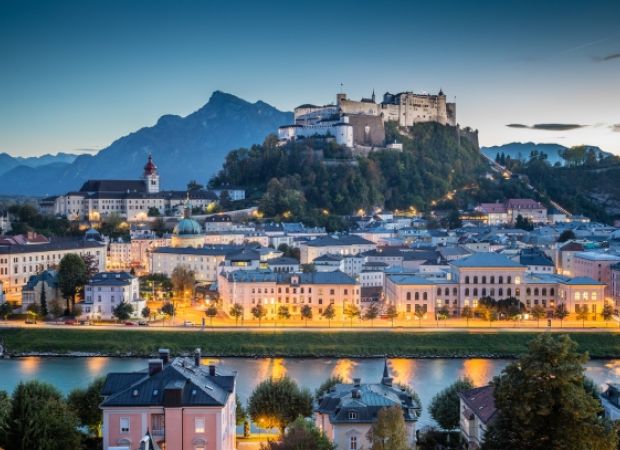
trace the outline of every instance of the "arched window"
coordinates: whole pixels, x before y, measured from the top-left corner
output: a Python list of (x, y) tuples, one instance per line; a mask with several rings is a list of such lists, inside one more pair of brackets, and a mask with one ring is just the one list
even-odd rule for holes
[(512, 278), (511, 276), (507, 276), (507, 284), (511, 284), (512, 282)]
[(536, 288), (534, 290), (534, 295), (537, 296), (539, 295), (539, 290), (540, 289)]
[(591, 297), (592, 300), (595, 301), (597, 300), (597, 292), (592, 292)]
[(526, 295), (529, 295), (527, 296), (531, 295), (531, 289), (532, 288), (528, 287), (526, 289)]
[(581, 293), (577, 291), (574, 295), (574, 299), (577, 301), (581, 300)]
[(474, 284), (478, 284), (478, 276), (474, 276), (473, 278), (473, 282)]
[(411, 292), (407, 292), (406, 295), (406, 300), (411, 300)]
[(495, 284), (495, 276), (491, 276), (490, 279), (490, 284)]
[(469, 276), (466, 276), (465, 279), (465, 284), (469, 284), (470, 280)]
[(358, 444), (357, 437), (355, 436), (351, 436), (350, 439), (350, 445), (349, 450), (357, 450), (358, 448)]
[(474, 297), (478, 297), (478, 290), (479, 289), (475, 288), (473, 290), (473, 295)]
[(441, 294), (441, 288), (437, 288), (437, 295), (440, 296)]
[(516, 288), (515, 295), (516, 297), (520, 297), (521, 293), (520, 288)]
[(419, 300), (419, 292), (415, 292), (415, 300)]
[(481, 292), (482, 296), (482, 297), (486, 297), (487, 293), (487, 292), (486, 288), (482, 288)]
[(428, 299), (428, 295), (427, 292), (423, 292), (423, 300), (427, 300)]
[(503, 284), (503, 276), (499, 276), (498, 278), (498, 282), (499, 284)]
[(491, 288), (490, 291), (490, 297), (493, 297), (494, 299), (495, 295), (495, 288)]
[(554, 288), (550, 288), (550, 295), (553, 296), (555, 295), (555, 291)]
[(507, 288), (507, 297), (511, 297), (512, 296), (512, 292), (511, 288)]
[(498, 295), (499, 297), (503, 297), (503, 288), (499, 288), (498, 291)]
[(542, 288), (542, 291), (541, 292), (543, 296), (546, 296), (547, 294), (547, 290), (546, 288)]
[(465, 296), (469, 296), (470, 293), (469, 288), (466, 288), (465, 291)]
[(454, 287), (453, 290), (453, 295), (456, 296), (458, 292), (458, 291), (456, 287)]
[(486, 276), (482, 276), (482, 284), (486, 284), (487, 281)]
[(445, 296), (448, 296), (449, 294), (449, 288), (445, 288), (444, 292)]

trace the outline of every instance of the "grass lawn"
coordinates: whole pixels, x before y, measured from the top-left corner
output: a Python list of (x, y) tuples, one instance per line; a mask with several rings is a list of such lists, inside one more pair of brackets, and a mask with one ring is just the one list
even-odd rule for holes
[[(512, 333), (508, 332), (452, 332), (438, 333), (418, 331), (339, 332), (335, 331), (307, 332), (259, 332), (247, 331), (215, 332), (154, 331), (126, 330), (48, 329), (7, 328), (0, 330), (0, 339), (3, 339), (9, 353), (14, 354), (33, 352), (49, 353), (89, 352), (110, 355), (128, 355), (145, 356), (155, 354), (160, 347), (169, 348), (173, 354), (189, 353), (199, 346), (204, 356), (287, 356), (302, 357), (325, 356), (377, 356), (381, 355), (419, 357), (466, 357), (470, 356), (491, 357), (513, 357), (525, 352), (527, 344), (537, 333), (533, 332)], [(595, 333), (581, 332), (570, 335), (579, 345), (580, 351), (588, 351), (592, 358), (620, 358), (620, 333)]]

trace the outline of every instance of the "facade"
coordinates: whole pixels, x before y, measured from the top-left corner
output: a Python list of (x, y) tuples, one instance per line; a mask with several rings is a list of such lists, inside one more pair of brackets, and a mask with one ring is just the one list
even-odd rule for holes
[(506, 204), (507, 211), (510, 222), (515, 223), (519, 215), (526, 219), (527, 219), (534, 223), (547, 223), (547, 209), (543, 204), (532, 199), (509, 199)]
[(132, 450), (140, 448), (140, 444), (146, 434), (161, 448), (183, 450), (232, 450), (236, 449), (235, 422), (236, 404), (235, 400), (236, 376), (224, 372), (212, 365), (206, 367), (202, 365), (199, 351), (191, 358), (176, 358), (170, 362), (168, 350), (160, 350), (160, 359), (149, 360), (147, 370), (130, 373), (108, 373), (102, 392), (103, 400), (100, 406), (103, 416), (103, 450), (117, 449)]
[(183, 265), (194, 271), (196, 280), (200, 282), (212, 282), (217, 280), (218, 274), (225, 259), (226, 255), (237, 252), (243, 248), (240, 246), (223, 245), (225, 246), (213, 246), (177, 248), (173, 247), (160, 247), (156, 248), (151, 251), (151, 256), (150, 273), (161, 273), (171, 276), (174, 269), (178, 266)]
[(610, 267), (611, 286), (611, 290), (610, 294), (617, 309), (620, 305), (620, 262)]
[(610, 293), (613, 292), (612, 279), (612, 271), (611, 267), (620, 263), (620, 256), (612, 254), (599, 252), (579, 252), (574, 254), (570, 270), (573, 277), (588, 277), (598, 281), (606, 285)]
[[(30, 277), (27, 283), (22, 289), (22, 299), (21, 304), (22, 312), (25, 312), (32, 303), (41, 306), (41, 299), (44, 297), (49, 309), (50, 301), (61, 301), (64, 306), (64, 300), (62, 297), (58, 284), (58, 276), (55, 270), (48, 269)], [(43, 294), (42, 290), (45, 290), (45, 294)]]
[(539, 304), (550, 311), (563, 302), (569, 313), (576, 313), (584, 309), (593, 314), (600, 314), (605, 303), (605, 284), (587, 277), (570, 278), (560, 275), (527, 273), (527, 267), (512, 260), (503, 255), (492, 253), (475, 253), (468, 257), (450, 262), (448, 270), (442, 273), (387, 273), (385, 279), (385, 296), (387, 304), (394, 304), (401, 316), (407, 319), (413, 319), (416, 312), (420, 311), (432, 318), (438, 308), (447, 308), (450, 315), (458, 315), (466, 305), (476, 309), (480, 298), (489, 296), (497, 300), (512, 297), (517, 298), (528, 308)]
[(357, 255), (364, 252), (376, 249), (376, 244), (372, 242), (355, 235), (330, 236), (318, 237), (314, 239), (300, 243), (300, 260), (301, 264), (311, 263), (320, 256), (328, 254), (341, 255)]
[(129, 270), (132, 266), (132, 243), (119, 238), (118, 240), (109, 242), (107, 250), (106, 266), (106, 270)]
[(485, 386), (465, 391), (459, 393), (460, 407), (460, 419), (459, 426), (462, 437), (466, 444), (466, 448), (472, 450), (481, 448), (488, 427), (493, 421), (496, 415), (496, 411), (492, 386)]
[(314, 318), (318, 319), (328, 305), (332, 304), (336, 312), (336, 319), (344, 320), (344, 309), (346, 304), (353, 304), (360, 307), (360, 286), (356, 280), (339, 271), (327, 272), (293, 273), (265, 271), (252, 271), (239, 270), (221, 274), (218, 278), (218, 289), (222, 303), (222, 310), (227, 311), (236, 303), (243, 307), (243, 317), (247, 319), (252, 318), (251, 309), (260, 303), (267, 309), (267, 319), (276, 319), (279, 306), (288, 306), (292, 316), (296, 317), (301, 311), (302, 305), (309, 305), (312, 309)]
[(130, 317), (137, 318), (141, 317), (141, 311), (146, 306), (146, 302), (140, 298), (139, 283), (139, 279), (126, 272), (101, 272), (94, 276), (84, 288), (84, 300), (81, 305), (82, 307), (82, 316), (89, 319), (114, 320), (113, 310), (122, 302), (132, 304), (133, 310)]
[(87, 180), (78, 191), (69, 192), (63, 195), (51, 197), (42, 200), (39, 205), (40, 209), (45, 213), (65, 217), (71, 220), (81, 220), (98, 221), (114, 213), (131, 221), (143, 221), (148, 219), (150, 210), (155, 209), (160, 215), (174, 215), (178, 209), (183, 208), (185, 198), (188, 194), (190, 207), (203, 209), (217, 202), (218, 198), (213, 192), (204, 190), (193, 190), (188, 193), (181, 191), (160, 191), (160, 181), (157, 169), (150, 154), (141, 178), (136, 180)]
[(4, 288), (9, 301), (19, 302), (21, 298), (21, 291), (28, 281), (30, 277), (44, 270), (56, 267), (64, 255), (72, 253), (82, 256), (89, 255), (93, 256), (97, 263), (97, 269), (101, 271), (105, 270), (106, 250), (105, 245), (95, 240), (90, 240), (67, 238), (56, 238), (46, 243), (32, 244), (0, 245), (0, 279), (4, 284)]
[(360, 450), (370, 447), (368, 434), (381, 409), (396, 406), (402, 408), (407, 434), (407, 442), (415, 449), (416, 437), (415, 427), (420, 411), (420, 406), (410, 393), (393, 384), (386, 361), (382, 378), (379, 383), (362, 383), (360, 378), (355, 378), (351, 384), (337, 384), (317, 400), (318, 405), (315, 411), (315, 425), (341, 450)]

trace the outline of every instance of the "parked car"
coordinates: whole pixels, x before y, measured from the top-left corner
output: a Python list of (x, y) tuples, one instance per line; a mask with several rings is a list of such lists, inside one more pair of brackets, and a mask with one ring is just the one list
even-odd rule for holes
[(68, 319), (64, 321), (64, 324), (67, 325), (76, 325), (77, 322), (73, 319)]
[(125, 322), (125, 326), (135, 326), (135, 323), (130, 321), (126, 321), (128, 322)]
[(28, 324), (36, 324), (36, 320), (33, 318), (29, 317), (25, 319), (25, 323)]
[(193, 327), (193, 323), (190, 321), (184, 321), (183, 326), (186, 327)]
[(88, 320), (80, 320), (79, 323), (79, 325), (91, 325), (91, 322)]
[(138, 323), (139, 326), (149, 326), (149, 323), (148, 322), (144, 320), (140, 320)]

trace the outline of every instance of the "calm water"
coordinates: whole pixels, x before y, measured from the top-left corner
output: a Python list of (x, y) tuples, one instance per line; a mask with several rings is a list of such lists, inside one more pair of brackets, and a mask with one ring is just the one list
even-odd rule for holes
[[(238, 374), (237, 389), (239, 395), (244, 402), (255, 386), (265, 378), (287, 374), (302, 386), (314, 390), (327, 377), (338, 374), (347, 379), (358, 377), (365, 381), (378, 382), (382, 374), (383, 359), (316, 359), (224, 358), (220, 359), (204, 359), (204, 363), (214, 362), (229, 370), (236, 370)], [(36, 379), (51, 383), (66, 393), (76, 387), (83, 387), (95, 378), (110, 372), (139, 370), (145, 368), (147, 363), (145, 359), (126, 359), (102, 357), (76, 358), (53, 358), (28, 357), (0, 361), (0, 389), (10, 391), (21, 381)], [(429, 424), (431, 420), (426, 410), (429, 402), (435, 394), (461, 376), (468, 375), (476, 385), (483, 385), (500, 372), (509, 361), (484, 359), (389, 359), (389, 365), (395, 382), (410, 384), (419, 395), (423, 404), (423, 412), (419, 426)], [(586, 374), (601, 386), (608, 382), (620, 382), (620, 360), (596, 360), (588, 363)]]

